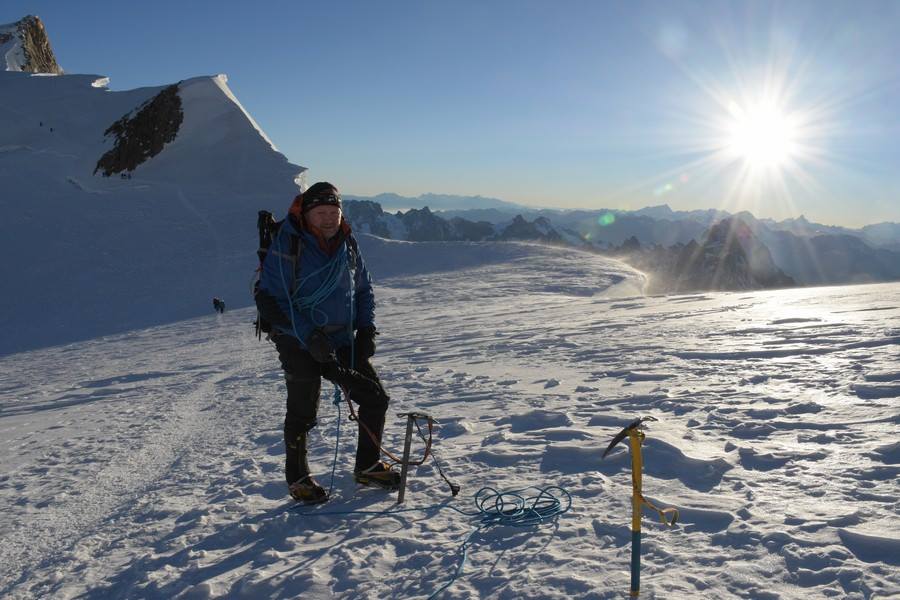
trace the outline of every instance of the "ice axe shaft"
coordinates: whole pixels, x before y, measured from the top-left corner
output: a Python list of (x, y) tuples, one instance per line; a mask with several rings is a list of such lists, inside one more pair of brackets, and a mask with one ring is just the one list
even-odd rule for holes
[(632, 497), (632, 528), (631, 574), (630, 595), (635, 598), (639, 595), (640, 583), (641, 524), (642, 480), (642, 463), (641, 444), (645, 434), (636, 426), (627, 430), (631, 451), (633, 494)]
[(411, 444), (413, 428), (417, 418), (430, 419), (430, 415), (412, 412), (410, 413), (402, 413), (398, 416), (407, 416), (407, 424), (403, 455), (401, 466), (401, 475), (397, 503), (401, 505), (404, 501), (411, 449)]

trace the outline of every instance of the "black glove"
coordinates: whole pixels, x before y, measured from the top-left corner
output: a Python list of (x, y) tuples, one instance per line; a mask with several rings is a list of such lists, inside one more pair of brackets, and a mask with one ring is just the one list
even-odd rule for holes
[(283, 313), (280, 308), (275, 297), (262, 290), (256, 290), (254, 297), (258, 310), (262, 319), (272, 324), (278, 325), (288, 330), (292, 329), (292, 324), (290, 318)]
[(373, 326), (359, 328), (356, 333), (354, 346), (356, 354), (361, 357), (368, 359), (374, 355), (376, 349), (375, 336), (379, 334)]
[(309, 352), (318, 363), (327, 363), (336, 362), (336, 356), (330, 340), (327, 334), (321, 329), (318, 328), (313, 330), (306, 341), (306, 347)]

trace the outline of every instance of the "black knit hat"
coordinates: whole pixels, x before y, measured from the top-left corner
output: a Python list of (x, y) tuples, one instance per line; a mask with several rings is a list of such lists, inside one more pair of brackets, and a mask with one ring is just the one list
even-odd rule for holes
[(341, 197), (337, 188), (332, 184), (328, 182), (317, 182), (304, 192), (302, 196), (302, 212), (305, 213), (317, 206), (326, 205), (336, 206), (341, 209)]

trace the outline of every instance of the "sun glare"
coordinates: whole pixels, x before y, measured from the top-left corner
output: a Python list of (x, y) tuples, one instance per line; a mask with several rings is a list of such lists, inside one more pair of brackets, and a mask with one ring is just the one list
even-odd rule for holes
[(697, 197), (709, 198), (720, 209), (733, 213), (744, 211), (780, 218), (799, 215), (798, 200), (808, 201), (828, 192), (819, 176), (845, 167), (839, 162), (845, 152), (835, 143), (836, 137), (849, 131), (849, 125), (840, 119), (841, 112), (856, 101), (861, 92), (852, 89), (838, 90), (827, 84), (828, 79), (821, 76), (815, 57), (802, 55), (789, 41), (774, 43), (765, 57), (750, 53), (745, 57), (739, 48), (729, 47), (728, 37), (721, 37), (724, 60), (695, 63), (679, 56), (670, 56), (690, 84), (682, 94), (673, 94), (659, 129), (648, 131), (647, 138), (658, 140), (660, 171), (624, 190), (622, 194), (652, 193), (654, 198), (670, 198), (674, 202), (694, 202)]
[(726, 150), (732, 159), (743, 160), (750, 169), (767, 168), (781, 168), (797, 154), (797, 128), (786, 113), (775, 105), (761, 103), (745, 107), (740, 106), (732, 101), (727, 108), (731, 119), (726, 128)]

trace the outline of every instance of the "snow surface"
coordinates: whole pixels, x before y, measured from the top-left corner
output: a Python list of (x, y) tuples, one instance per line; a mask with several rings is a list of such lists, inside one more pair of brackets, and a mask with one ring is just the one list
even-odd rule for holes
[[(485, 484), (502, 490), (561, 485), (573, 495), (573, 509), (554, 523), (525, 529), (494, 528), (475, 535), (465, 570), (442, 598), (623, 598), (628, 592), (630, 477), (625, 447), (601, 461), (602, 450), (621, 426), (639, 414), (659, 417), (646, 431), (644, 491), (658, 505), (679, 507), (681, 524), (667, 531), (649, 513), (644, 520), (642, 598), (884, 598), (900, 596), (898, 401), (900, 394), (900, 284), (660, 297), (641, 297), (642, 276), (619, 263), (566, 250), (521, 244), (421, 244), (365, 238), (361, 242), (376, 279), (380, 336), (375, 362), (393, 398), (385, 442), (394, 449), (402, 445), (403, 421), (395, 413), (413, 409), (431, 413), (442, 422), (435, 447), (464, 491), (453, 501), (430, 463), (411, 472), (406, 508), (448, 503), (470, 511), (472, 495)], [(0, 358), (0, 596), (7, 598), (424, 598), (446, 582), (459, 562), (458, 545), (473, 527), (469, 518), (439, 508), (381, 516), (314, 515), (319, 512), (353, 509), (391, 510), (395, 496), (355, 486), (350, 473), (355, 442), (344, 419), (333, 500), (307, 514), (292, 509), (282, 478), (283, 381), (274, 348), (254, 338), (247, 309)], [(313, 436), (312, 461), (328, 484), (337, 423), (328, 387), (324, 389), (320, 425)]]

